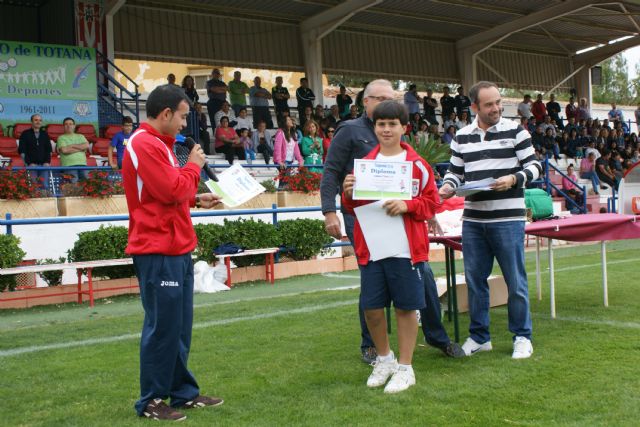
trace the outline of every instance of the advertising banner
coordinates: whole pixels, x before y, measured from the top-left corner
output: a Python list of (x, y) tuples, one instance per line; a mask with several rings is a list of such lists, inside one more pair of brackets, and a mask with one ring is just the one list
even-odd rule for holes
[(98, 129), (97, 85), (96, 80), (96, 55), (94, 49), (81, 47), (7, 41), (0, 40), (0, 122), (4, 128), (15, 123), (28, 123), (32, 114), (41, 114), (44, 124), (61, 123), (65, 117), (72, 117), (79, 124), (93, 124)]

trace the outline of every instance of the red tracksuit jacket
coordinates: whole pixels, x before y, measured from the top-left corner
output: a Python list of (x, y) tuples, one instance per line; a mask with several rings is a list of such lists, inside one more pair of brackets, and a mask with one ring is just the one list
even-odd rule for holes
[[(409, 244), (412, 264), (428, 260), (429, 245), (428, 236), (428, 231), (425, 221), (434, 217), (440, 204), (439, 197), (432, 170), (428, 163), (423, 159), (407, 144), (401, 143), (402, 148), (406, 150), (406, 160), (413, 162), (413, 169), (412, 178), (418, 182), (417, 189), (413, 185), (414, 193), (412, 200), (406, 202), (409, 211), (403, 215), (404, 224)], [(367, 265), (370, 259), (370, 254), (361, 229), (356, 217), (354, 229), (354, 246), (359, 265)], [(346, 198), (343, 192), (342, 202), (347, 213), (354, 214), (355, 207), (370, 203), (373, 201), (356, 201)], [(378, 144), (364, 159), (375, 159), (381, 149)], [(384, 223), (379, 225), (384, 228)]]
[(151, 254), (174, 255), (186, 254), (195, 248), (197, 241), (191, 220), (189, 208), (195, 205), (195, 196), (200, 176), (200, 168), (194, 163), (189, 162), (181, 169), (173, 151), (174, 137), (163, 135), (145, 122), (131, 136), (128, 141), (122, 167), (123, 182), (130, 216), (128, 244), (126, 250), (127, 254), (136, 255)]

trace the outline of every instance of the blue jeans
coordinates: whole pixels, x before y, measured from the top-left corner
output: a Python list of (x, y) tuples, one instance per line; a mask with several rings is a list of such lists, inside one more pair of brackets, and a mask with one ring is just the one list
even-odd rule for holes
[(590, 171), (588, 172), (583, 172), (580, 174), (580, 178), (583, 179), (590, 179), (592, 182), (593, 191), (598, 194), (598, 190), (600, 182), (598, 177), (596, 173), (594, 171)]
[[(424, 263), (424, 272), (423, 277), (425, 289), (425, 299), (426, 307), (420, 311), (421, 317), (422, 329), (426, 343), (432, 346), (440, 348), (446, 347), (451, 341), (443, 325), (441, 315), (441, 307), (436, 285), (432, 270), (428, 263)], [(373, 342), (367, 327), (361, 300), (359, 306), (359, 314), (361, 329), (361, 350), (374, 346)], [(355, 221), (355, 217), (349, 214), (343, 213), (346, 233), (350, 241), (353, 242), (353, 230)]]
[(529, 305), (527, 276), (525, 271), (524, 240), (525, 221), (510, 221), (490, 223), (482, 223), (463, 220), (462, 236), (465, 276), (468, 287), (468, 295), (470, 322), (469, 330), (471, 338), (480, 344), (490, 341), (489, 322), (490, 293), (487, 280), (493, 269), (494, 259), (497, 259), (508, 288), (508, 322), (509, 330), (516, 336), (520, 336), (531, 339), (532, 325)]

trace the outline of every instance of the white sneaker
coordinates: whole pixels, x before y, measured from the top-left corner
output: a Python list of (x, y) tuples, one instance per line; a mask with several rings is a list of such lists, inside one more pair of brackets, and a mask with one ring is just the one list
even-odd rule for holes
[(389, 394), (394, 393), (398, 393), (407, 389), (416, 383), (415, 378), (414, 372), (411, 366), (408, 368), (400, 366), (397, 370), (393, 375), (383, 391)]
[(385, 362), (381, 361), (379, 355), (378, 358), (374, 363), (374, 367), (372, 372), (367, 381), (367, 386), (372, 388), (377, 387), (384, 385), (387, 381), (398, 369), (398, 363), (395, 357), (390, 361)]
[(528, 358), (532, 355), (533, 351), (532, 343), (529, 339), (525, 337), (517, 336), (514, 341), (513, 345), (513, 349), (512, 359), (523, 359)]
[(478, 352), (487, 351), (492, 351), (492, 346), (491, 341), (488, 341), (482, 344), (476, 343), (470, 336), (461, 347), (467, 356), (470, 356)]

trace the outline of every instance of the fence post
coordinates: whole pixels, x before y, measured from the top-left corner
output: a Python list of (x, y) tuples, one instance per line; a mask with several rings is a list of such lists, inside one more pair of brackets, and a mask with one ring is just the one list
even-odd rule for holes
[[(12, 233), (12, 226), (9, 222), (6, 226), (6, 234), (11, 235)], [(5, 217), (7, 221), (10, 221), (12, 217), (11, 213), (6, 213)]]
[(551, 195), (551, 191), (549, 175), (550, 172), (549, 167), (549, 158), (547, 157), (544, 162), (545, 174), (545, 178), (544, 178), (546, 190), (549, 195)]
[[(272, 222), (274, 227), (277, 227), (278, 222), (277, 211), (277, 204), (273, 202), (272, 207), (273, 212), (272, 215)], [(279, 262), (279, 256), (280, 254), (278, 250), (275, 255), (274, 260), (275, 264)]]

